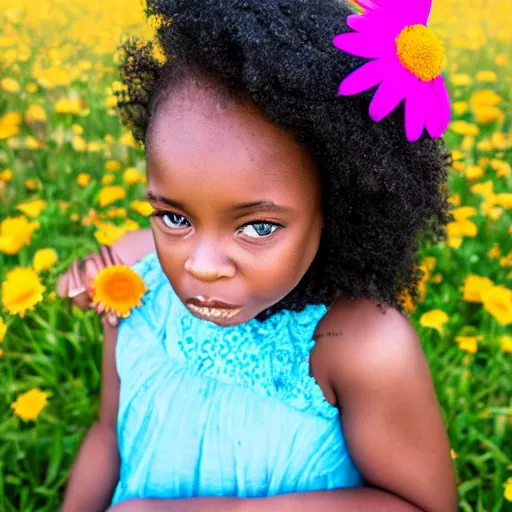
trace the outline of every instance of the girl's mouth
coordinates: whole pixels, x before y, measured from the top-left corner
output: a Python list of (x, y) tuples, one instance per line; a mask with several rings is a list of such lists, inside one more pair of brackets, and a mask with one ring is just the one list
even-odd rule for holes
[(215, 319), (219, 319), (228, 320), (232, 318), (239, 313), (242, 308), (240, 307), (235, 308), (231, 309), (220, 308), (206, 307), (198, 306), (193, 304), (187, 303), (186, 306), (189, 310), (201, 317), (201, 318), (210, 320)]

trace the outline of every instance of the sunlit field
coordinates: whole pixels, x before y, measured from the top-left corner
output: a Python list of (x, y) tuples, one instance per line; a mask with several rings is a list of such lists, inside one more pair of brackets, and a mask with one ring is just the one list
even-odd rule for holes
[[(96, 418), (99, 402), (102, 337), (101, 323), (93, 311), (83, 312), (55, 295), (56, 278), (75, 259), (121, 238), (127, 231), (149, 226), (150, 206), (144, 201), (145, 167), (143, 152), (115, 114), (116, 92), (120, 90), (116, 48), (124, 33), (151, 37), (151, 29), (145, 25), (141, 4), (136, 0), (6, 0), (0, 8), (0, 280), (2, 284), (0, 314), (0, 512), (53, 512), (58, 510), (73, 461), (85, 433)], [(452, 121), (445, 136), (454, 157), (448, 186), (454, 220), (448, 227), (446, 240), (421, 249), (423, 277), (419, 301), (407, 303), (430, 364), (451, 444), (462, 511), (512, 511), (512, 171), (512, 114), (510, 106), (512, 90), (512, 3), (508, 0), (436, 0), (430, 24), (447, 44), (445, 77), (452, 98)]]

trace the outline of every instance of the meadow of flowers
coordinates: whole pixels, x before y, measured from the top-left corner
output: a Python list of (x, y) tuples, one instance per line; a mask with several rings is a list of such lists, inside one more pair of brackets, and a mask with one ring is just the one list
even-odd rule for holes
[[(0, 388), (0, 512), (58, 511), (71, 466), (83, 436), (96, 418), (99, 403), (102, 327), (94, 310), (84, 312), (55, 296), (56, 277), (75, 259), (122, 237), (127, 231), (149, 226), (150, 206), (144, 200), (145, 175), (143, 152), (117, 118), (115, 92), (122, 89), (116, 69), (116, 47), (124, 33), (151, 37), (139, 0), (17, 0), (0, 6)], [(455, 219), (448, 227), (448, 240), (421, 249), (423, 277), (419, 301), (408, 305), (428, 358), (450, 438), (462, 511), (512, 511), (512, 182), (511, 41), (512, 5), (509, 0), (436, 0), (430, 24), (446, 43), (445, 76), (452, 98), (452, 122), (445, 136), (454, 157), (448, 189)]]

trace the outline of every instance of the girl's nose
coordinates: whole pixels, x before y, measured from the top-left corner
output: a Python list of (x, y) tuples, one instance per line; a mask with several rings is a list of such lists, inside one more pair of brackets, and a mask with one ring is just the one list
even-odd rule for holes
[(196, 245), (195, 249), (186, 261), (184, 266), (186, 271), (196, 278), (202, 280), (215, 280), (224, 277), (233, 277), (236, 271), (234, 264), (220, 251), (215, 247), (213, 243), (201, 242)]

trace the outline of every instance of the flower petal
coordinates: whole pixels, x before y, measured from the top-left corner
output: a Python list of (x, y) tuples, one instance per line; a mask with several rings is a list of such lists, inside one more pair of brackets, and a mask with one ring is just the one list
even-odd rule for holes
[(429, 134), (434, 138), (441, 137), (448, 127), (450, 120), (450, 101), (447, 89), (443, 78), (441, 75), (427, 85), (429, 86), (425, 88), (429, 91), (426, 95), (430, 95), (430, 99), (427, 105), (427, 115), (426, 124)]
[(382, 81), (386, 74), (386, 69), (389, 59), (375, 59), (363, 65), (348, 75), (341, 83), (338, 90), (338, 95), (352, 95), (357, 94), (373, 87)]
[(347, 18), (347, 24), (354, 30), (360, 33), (373, 33), (380, 32), (383, 37), (389, 37), (394, 39), (406, 25), (396, 16), (380, 15), (378, 16), (369, 14), (371, 15), (349, 15)]
[(407, 91), (407, 86), (409, 75), (403, 68), (397, 60), (389, 65), (389, 69), (388, 73), (377, 90), (370, 104), (369, 113), (372, 120), (378, 122), (390, 114), (400, 103), (406, 97)]
[(356, 32), (339, 34), (333, 38), (333, 44), (341, 50), (353, 55), (365, 58), (377, 58), (382, 57), (394, 51), (396, 47), (395, 42), (392, 38), (386, 38), (384, 34), (380, 32), (367, 34), (360, 34)]
[(409, 89), (407, 93), (405, 107), (405, 128), (407, 140), (411, 142), (417, 141), (421, 136), (424, 130), (425, 124), (425, 108), (421, 92), (420, 80), (414, 76), (414, 83), (409, 84)]

